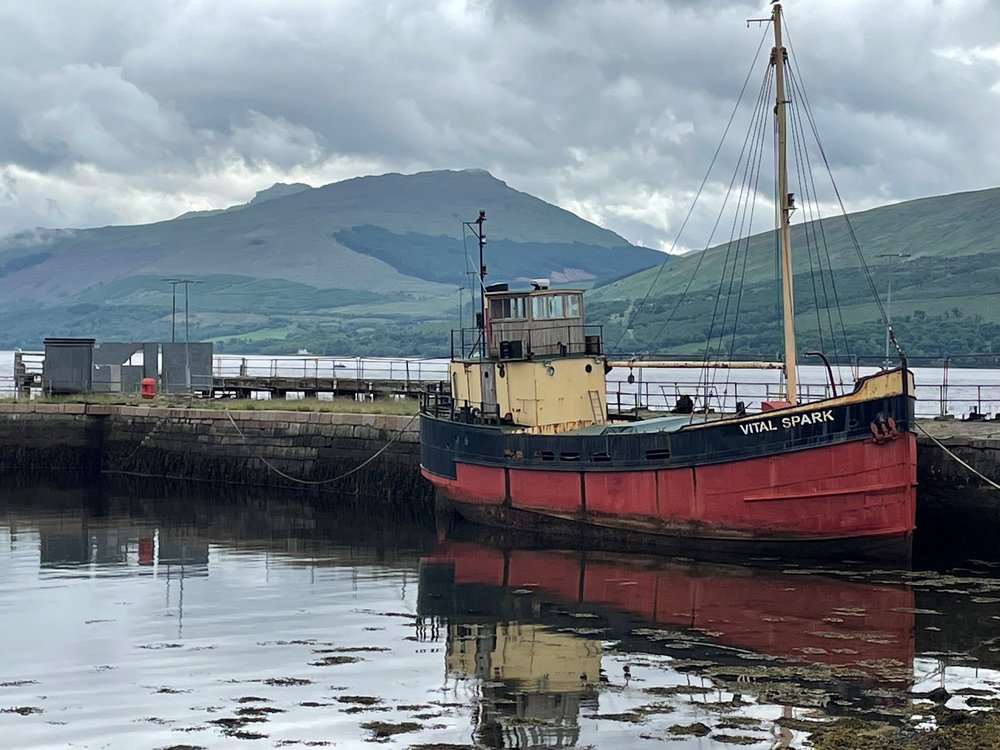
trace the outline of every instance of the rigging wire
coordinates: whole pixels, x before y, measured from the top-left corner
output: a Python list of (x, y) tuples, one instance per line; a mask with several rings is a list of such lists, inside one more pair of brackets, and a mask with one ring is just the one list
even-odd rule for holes
[[(810, 272), (810, 278), (820, 351), (826, 351), (819, 290), (817, 286), (817, 275), (823, 276), (819, 247), (814, 243), (815, 238), (810, 231), (810, 224), (813, 220), (812, 209), (812, 196), (804, 169), (805, 160), (803, 154), (805, 147), (802, 135), (797, 126), (801, 123), (796, 119), (794, 107), (789, 107), (792, 112), (790, 119), (793, 152), (795, 159), (795, 175), (797, 179), (797, 190), (800, 196), (801, 207), (805, 215), (802, 224), (802, 237), (805, 243)], [(795, 97), (790, 97), (790, 105)]]
[[(749, 205), (749, 217), (745, 224), (741, 226), (739, 231), (745, 245), (740, 281), (737, 290), (736, 305), (729, 348), (728, 357), (731, 361), (735, 357), (737, 329), (743, 294), (745, 288), (746, 270), (749, 259), (754, 216), (757, 201), (750, 200)], [(752, 188), (748, 194), (755, 197), (760, 191), (760, 180), (762, 171), (764, 140), (764, 133), (766, 129), (766, 109), (761, 110), (762, 118), (760, 124), (760, 136), (758, 144), (758, 152), (756, 160), (756, 169)], [(765, 100), (770, 99), (773, 76), (769, 78), (768, 90), (765, 96)], [(731, 371), (726, 370), (726, 380), (727, 388), (731, 375)]]
[[(757, 152), (755, 160), (755, 171), (751, 185), (748, 181), (748, 198), (744, 210), (742, 222), (738, 232), (745, 242), (739, 285), (737, 285), (736, 303), (733, 319), (728, 356), (731, 361), (735, 357), (739, 317), (742, 306), (743, 293), (745, 289), (746, 271), (749, 260), (754, 217), (757, 204), (756, 196), (760, 194), (760, 182), (762, 170), (768, 108), (763, 105), (760, 110), (760, 119), (758, 123)], [(764, 95), (762, 105), (771, 99), (774, 80), (773, 70), (769, 69), (767, 89)], [(724, 391), (727, 392), (733, 373), (726, 369)], [(712, 374), (717, 378), (718, 372)]]
[[(657, 271), (647, 291), (637, 307), (632, 311), (611, 351), (616, 352), (623, 339), (631, 328), (635, 320), (644, 307), (671, 257), (693, 213), (695, 207), (708, 181), (739, 108), (767, 37), (766, 27), (756, 52), (718, 145), (694, 198), (666, 256)], [(679, 301), (661, 328), (660, 333), (676, 312), (680, 304), (692, 284), (704, 257), (702, 253)]]
[[(864, 259), (856, 233), (850, 220), (839, 189), (833, 180), (833, 176), (829, 161), (820, 139), (810, 103), (804, 85), (801, 90), (805, 112), (824, 164), (830, 178), (837, 201), (842, 214), (852, 243), (857, 255), (866, 280), (872, 293), (879, 314), (889, 334), (890, 339), (899, 354), (904, 355), (901, 348), (879, 295), (870, 270)], [(788, 44), (791, 49), (791, 40), (789, 34)]]
[[(806, 146), (806, 132), (799, 107), (793, 107), (793, 127), (797, 128), (802, 146), (802, 157), (805, 161), (804, 168), (806, 179), (802, 186), (803, 191), (807, 198), (811, 194), (811, 200), (806, 200), (807, 211), (810, 215), (809, 219), (802, 226), (808, 241), (810, 235), (815, 246), (824, 306), (835, 360), (840, 362), (840, 351), (837, 334), (839, 330), (843, 343), (846, 357), (850, 360), (850, 346), (847, 336), (847, 331), (837, 289), (832, 257), (825, 230), (825, 221), (822, 216), (809, 149)], [(789, 70), (789, 78), (794, 94), (802, 99), (802, 88), (797, 76)], [(839, 328), (833, 323), (833, 311), (835, 307), (839, 321)], [(821, 327), (817, 299), (817, 325)], [(838, 375), (843, 386), (841, 371), (838, 365)], [(815, 218), (810, 214), (815, 204)], [(821, 337), (821, 350), (825, 348)], [(824, 258), (826, 263), (825, 273), (823, 266)], [(832, 304), (830, 297), (832, 292)], [(823, 253), (819, 252), (822, 247)]]
[[(737, 291), (732, 321), (732, 337), (730, 347), (730, 360), (733, 354), (747, 260), (749, 253), (749, 229), (752, 225), (753, 210), (756, 204), (754, 199), (759, 185), (768, 108), (766, 103), (770, 97), (773, 68), (768, 67), (763, 78), (748, 132), (731, 182), (719, 214), (721, 219), (742, 165), (743, 176), (738, 193), (727, 249), (706, 344), (704, 359), (706, 365), (712, 359), (712, 346), (721, 297), (726, 296), (719, 328), (715, 357), (721, 360), (725, 344), (725, 335), (731, 305), (734, 298), (734, 285)], [(706, 366), (703, 371), (706, 391), (715, 386), (718, 373), (710, 371)], [(742, 251), (741, 284), (736, 285), (737, 269)], [(728, 286), (724, 296), (723, 291), (728, 276)], [(726, 377), (727, 386), (731, 374), (727, 370)], [(733, 265), (730, 270), (730, 257)]]
[[(719, 212), (703, 249), (699, 254), (697, 262), (684, 288), (670, 313), (651, 338), (651, 342), (659, 339), (666, 327), (671, 321), (690, 290), (699, 270), (707, 255), (706, 251), (711, 245), (724, 215), (725, 207), (732, 192), (739, 170), (739, 161), (738, 161)], [(754, 106), (755, 113), (761, 100), (765, 98), (768, 87), (769, 72), (765, 72)], [(741, 159), (746, 150), (746, 145), (752, 134), (748, 131), (741, 149)], [(727, 132), (732, 122), (727, 125)], [(715, 303), (718, 304), (718, 296)]]
[[(839, 328), (844, 346), (845, 354), (850, 361), (851, 349), (847, 336), (847, 329), (843, 315), (843, 309), (840, 303), (836, 274), (834, 272), (832, 258), (826, 236), (826, 222), (820, 216), (818, 221), (812, 226), (814, 234), (817, 230), (823, 246), (829, 275), (830, 287), (833, 297), (833, 304), (829, 304), (829, 299), (825, 298), (828, 319), (833, 340), (835, 357), (839, 355), (836, 340), (835, 330), (832, 320), (832, 308), (836, 308), (839, 321)], [(794, 90), (803, 101), (805, 97), (804, 87), (800, 84), (798, 75), (794, 75), (789, 71), (792, 84)], [(818, 195), (815, 185), (814, 173), (809, 153), (806, 149), (807, 170), (812, 186), (813, 196)], [(806, 133), (801, 120), (801, 110), (796, 107), (795, 112), (801, 132)], [(855, 381), (858, 375), (852, 366), (852, 377)], [(819, 213), (819, 202), (817, 197), (817, 213)]]

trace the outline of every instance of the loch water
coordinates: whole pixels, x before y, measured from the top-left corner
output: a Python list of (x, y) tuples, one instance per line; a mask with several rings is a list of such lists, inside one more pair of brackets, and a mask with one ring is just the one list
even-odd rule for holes
[(988, 538), (978, 549), (971, 543), (918, 551), (912, 569), (873, 568), (847, 562), (814, 567), (781, 560), (715, 562), (554, 547), (535, 539), (502, 537), (460, 524), (445, 530), (425, 513), (377, 506), (364, 497), (320, 506), (309, 498), (210, 494), (203, 489), (110, 484), (97, 487), (50, 479), (10, 483), (0, 493), (0, 746), (7, 748), (267, 748), (281, 747), (516, 748), (802, 748), (814, 728), (835, 717), (877, 718), (897, 727), (928, 722), (934, 704), (980, 712), (1000, 705), (1000, 564)]

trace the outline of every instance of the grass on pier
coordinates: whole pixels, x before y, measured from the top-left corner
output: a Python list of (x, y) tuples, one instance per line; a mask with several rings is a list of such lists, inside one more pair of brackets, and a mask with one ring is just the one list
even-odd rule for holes
[[(419, 403), (414, 399), (379, 398), (361, 401), (346, 398), (328, 399), (227, 399), (197, 398), (184, 395), (159, 395), (151, 399), (143, 399), (137, 394), (89, 394), (66, 396), (42, 396), (32, 399), (31, 403), (75, 403), (209, 409), (273, 411), (319, 411), (341, 413), (379, 414), (392, 415), (413, 415), (419, 411)], [(15, 399), (3, 399), (11, 403)]]

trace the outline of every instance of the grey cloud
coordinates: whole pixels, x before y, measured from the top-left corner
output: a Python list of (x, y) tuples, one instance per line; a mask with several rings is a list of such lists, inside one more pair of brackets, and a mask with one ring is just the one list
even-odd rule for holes
[[(637, 243), (669, 246), (711, 157), (764, 29), (746, 26), (745, 19), (767, 15), (767, 1), (637, 0), (482, 0), (379, 4), (360, 0), (247, 0), (234, 10), (209, 0), (96, 1), (6, 7), (0, 17), (14, 38), (0, 53), (0, 127), (0, 172), (16, 181), (9, 202), (0, 201), (0, 231), (60, 220), (77, 225), (165, 218), (186, 209), (246, 200), (273, 180), (320, 182), (349, 175), (350, 164), (378, 172), (483, 166), (513, 186), (583, 212)], [(941, 4), (931, 0), (843, 2), (789, 4), (789, 32), (830, 159), (845, 192), (860, 206), (990, 185), (1000, 169), (992, 124), (998, 119), (1000, 67), (994, 59), (939, 53), (997, 45), (1000, 8), (988, 0)], [(700, 208), (690, 230), (704, 233), (712, 215)], [(720, 159), (732, 163), (741, 136), (734, 134)], [(730, 176), (721, 166), (709, 189), (719, 193)], [(756, 71), (749, 86), (754, 91), (763, 72)], [(61, 217), (46, 202), (57, 201)]]
[(51, 73), (44, 74), (30, 83), (34, 94), (23, 105), (19, 132), (23, 141), (38, 152), (66, 160), (83, 161), (121, 172), (143, 169), (150, 162), (168, 160), (176, 150), (192, 137), (182, 116), (122, 78), (120, 69), (89, 65), (73, 64)]

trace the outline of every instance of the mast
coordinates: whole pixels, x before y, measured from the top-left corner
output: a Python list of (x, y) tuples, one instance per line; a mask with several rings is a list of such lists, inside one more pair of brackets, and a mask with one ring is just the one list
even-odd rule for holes
[(481, 354), (485, 353), (486, 319), (485, 278), (487, 273), (486, 266), (484, 262), (484, 247), (486, 242), (486, 238), (483, 229), (483, 223), (486, 219), (486, 214), (485, 210), (480, 210), (476, 221), (477, 229), (476, 234), (478, 242), (479, 256), (479, 264), (480, 292), (481, 302), (480, 307), (481, 311), (480, 326)]
[(781, 21), (782, 8), (780, 2), (773, 5), (772, 17), (775, 41), (770, 63), (775, 67), (776, 102), (774, 111), (778, 145), (776, 186), (779, 226), (780, 264), (782, 287), (783, 326), (784, 336), (784, 355), (786, 378), (786, 399), (792, 403), (798, 403), (797, 378), (797, 364), (794, 323), (793, 275), (792, 271), (790, 217), (794, 208), (792, 196), (788, 191), (786, 152), (786, 117), (785, 110), (787, 103), (784, 91), (784, 74), (785, 50), (782, 44)]
[(474, 222), (463, 222), (464, 226), (470, 229), (478, 240), (479, 262), (479, 269), (478, 273), (479, 279), (480, 312), (477, 318), (477, 326), (480, 332), (481, 354), (485, 351), (486, 318), (485, 278), (487, 271), (484, 261), (484, 247), (486, 243), (486, 237), (483, 230), (483, 223), (486, 219), (486, 210), (480, 210), (478, 217)]

